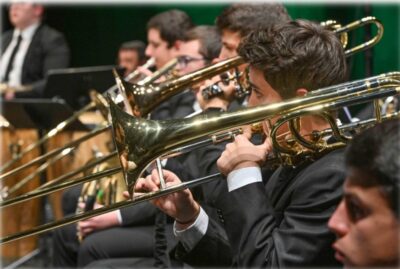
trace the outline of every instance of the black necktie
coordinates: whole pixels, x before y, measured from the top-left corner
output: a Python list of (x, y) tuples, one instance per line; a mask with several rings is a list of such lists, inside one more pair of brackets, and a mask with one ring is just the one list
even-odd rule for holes
[(4, 78), (4, 82), (7, 82), (9, 79), (9, 75), (13, 67), (13, 63), (18, 50), (22, 39), (22, 37), (20, 34), (17, 39), (17, 43), (12, 52), (8, 63)]

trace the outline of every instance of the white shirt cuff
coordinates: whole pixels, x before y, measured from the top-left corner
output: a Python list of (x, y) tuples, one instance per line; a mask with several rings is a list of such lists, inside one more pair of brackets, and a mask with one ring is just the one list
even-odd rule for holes
[(228, 191), (230, 192), (247, 185), (252, 183), (261, 182), (262, 182), (262, 176), (260, 167), (245, 167), (231, 172), (228, 174), (227, 179)]
[(173, 226), (174, 233), (178, 240), (180, 241), (187, 252), (191, 251), (193, 249), (206, 233), (208, 227), (209, 217), (205, 212), (200, 206), (200, 212), (194, 223), (190, 226), (183, 230), (178, 230), (176, 226), (176, 222), (174, 222), (174, 228)]
[(121, 211), (119, 210), (116, 211), (118, 221), (121, 226), (122, 224), (122, 218)]

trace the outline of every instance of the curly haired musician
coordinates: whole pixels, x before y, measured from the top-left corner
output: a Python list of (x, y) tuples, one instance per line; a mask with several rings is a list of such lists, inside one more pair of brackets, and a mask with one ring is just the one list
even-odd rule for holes
[[(252, 144), (247, 135), (238, 135), (233, 143), (228, 144), (217, 163), (220, 170), (226, 177), (228, 189), (220, 189), (213, 202), (219, 211), (219, 221), (210, 218), (194, 199), (189, 190), (182, 191), (159, 199), (154, 200), (154, 204), (175, 219), (175, 233), (180, 242), (175, 252), (176, 256), (193, 266), (206, 266), (215, 265), (247, 267), (275, 267), (333, 266), (337, 265), (331, 247), (334, 237), (326, 225), (342, 194), (342, 186), (345, 176), (343, 161), (343, 150), (333, 151), (318, 159), (301, 162), (294, 167), (282, 165), (269, 177), (263, 175), (262, 165), (268, 153), (273, 152), (268, 139), (261, 145)], [(273, 103), (297, 96), (302, 96), (311, 91), (342, 82), (346, 75), (346, 63), (341, 43), (333, 33), (312, 22), (298, 20), (254, 31), (241, 42), (238, 52), (249, 64), (249, 77), (252, 90), (249, 100), (249, 106)], [(306, 134), (314, 130), (320, 130), (330, 127), (325, 121), (316, 116), (307, 116), (302, 118), (300, 132)], [(158, 190), (158, 176), (153, 173), (145, 179), (141, 179), (137, 184), (137, 190)], [(168, 184), (175, 184), (180, 181), (172, 172), (165, 171), (164, 175)], [(220, 231), (221, 226), (226, 232), (227, 238)], [(280, 131), (285, 135), (285, 128)]]

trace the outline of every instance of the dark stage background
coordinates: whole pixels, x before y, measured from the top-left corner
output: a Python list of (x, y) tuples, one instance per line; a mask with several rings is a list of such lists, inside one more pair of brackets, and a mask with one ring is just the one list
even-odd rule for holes
[[(72, 53), (71, 67), (76, 67), (115, 64), (115, 58), (119, 44), (124, 41), (135, 39), (146, 41), (146, 23), (150, 17), (162, 11), (173, 8), (177, 8), (186, 11), (193, 19), (196, 24), (213, 24), (215, 18), (228, 4), (198, 4), (194, 5), (170, 4), (147, 5), (135, 3), (131, 4), (108, 5), (104, 4), (82, 5), (65, 4), (51, 4), (47, 6), (46, 21), (49, 25), (63, 32), (68, 40)], [(368, 15), (375, 16), (383, 22), (385, 29), (384, 36), (380, 43), (367, 53), (360, 53), (355, 56), (351, 57), (349, 61), (352, 79), (365, 77), (371, 75), (400, 69), (400, 57), (399, 52), (400, 40), (399, 36), (400, 18), (400, 4), (373, 4), (369, 5), (353, 4), (342, 5), (324, 4), (291, 4), (285, 4), (292, 18), (304, 18), (319, 21), (334, 19), (345, 24)], [(364, 37), (365, 28), (361, 29), (350, 34), (350, 44), (360, 43)], [(2, 32), (10, 28), (7, 16), (7, 7), (2, 5)], [(376, 27), (372, 27), (373, 34)]]

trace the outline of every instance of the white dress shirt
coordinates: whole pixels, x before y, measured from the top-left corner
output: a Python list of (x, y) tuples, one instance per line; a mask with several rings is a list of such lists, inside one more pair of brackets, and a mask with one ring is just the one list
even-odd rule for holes
[(10, 71), (9, 75), (8, 86), (14, 87), (21, 86), (22, 69), (25, 57), (31, 42), (34, 34), (39, 26), (39, 21), (38, 23), (33, 24), (22, 31), (18, 29), (14, 29), (13, 34), (12, 40), (1, 58), (0, 63), (0, 80), (3, 81), (8, 64), (13, 50), (17, 43), (18, 36), (21, 34), (22, 38), (19, 48), (15, 56), (12, 70)]

